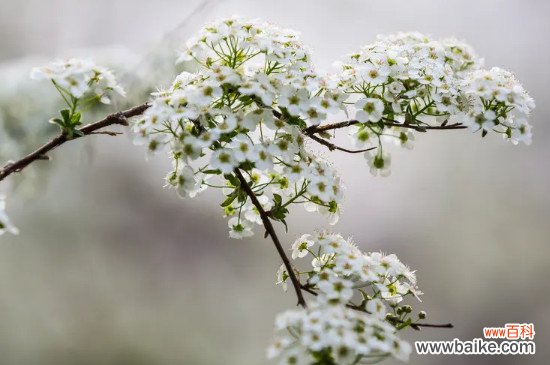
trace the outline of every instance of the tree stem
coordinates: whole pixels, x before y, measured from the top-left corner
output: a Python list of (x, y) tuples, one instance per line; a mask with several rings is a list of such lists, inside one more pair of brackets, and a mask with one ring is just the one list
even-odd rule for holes
[[(64, 133), (62, 133), (55, 137), (47, 143), (33, 152), (17, 161), (8, 163), (0, 171), (0, 181), (4, 180), (5, 178), (13, 173), (18, 172), (22, 170), (36, 160), (42, 160), (47, 159), (47, 153), (48, 153), (66, 142), (82, 137), (77, 134), (70, 140)], [(129, 118), (140, 115), (150, 106), (147, 102), (124, 111), (119, 112), (108, 115), (103, 119), (94, 123), (85, 126), (78, 130), (83, 136), (94, 134), (98, 134), (98, 130), (105, 127), (116, 124), (123, 125), (128, 125), (127, 118)]]
[(305, 308), (308, 307), (302, 293), (300, 281), (297, 277), (288, 257), (285, 252), (276, 233), (269, 217), (253, 191), (239, 169), (237, 167), (234, 171), (240, 182), (242, 188), (251, 200), (253, 204), (259, 212), (260, 216), (267, 233), (271, 238), (284, 264), (293, 285), (298, 300), (298, 304)]

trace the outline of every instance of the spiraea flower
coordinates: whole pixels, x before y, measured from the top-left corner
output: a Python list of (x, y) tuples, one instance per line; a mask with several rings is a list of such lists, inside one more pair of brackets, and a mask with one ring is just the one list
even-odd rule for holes
[[(189, 40), (180, 58), (198, 63), (199, 71), (177, 75), (170, 89), (154, 92), (151, 106), (134, 126), (137, 144), (146, 144), (152, 152), (168, 149), (174, 166), (170, 183), (184, 196), (212, 187), (227, 188), (222, 206), (227, 217), (238, 216), (231, 235), (238, 238), (250, 235), (247, 223), (252, 217), (251, 225), (262, 224), (233, 174), (236, 169), (245, 171), (251, 188), (260, 195), (267, 197), (271, 217), (284, 223), (290, 205), (302, 203), (307, 210), (329, 215), (332, 223), (338, 220), (344, 190), (337, 172), (305, 143), (312, 129), (322, 125), (331, 116), (346, 114), (352, 116), (352, 139), (355, 146), (366, 150), (365, 156), (372, 175), (389, 176), (391, 159), (386, 145), (389, 141), (411, 150), (416, 132), (424, 132), (430, 127), (444, 126), (451, 121), (484, 132), (499, 129), (503, 135), (514, 142), (530, 140), (530, 127), (524, 118), (534, 105), (520, 86), (510, 75), (498, 70), (482, 71), (482, 61), (468, 45), (453, 39), (437, 41), (418, 33), (401, 33), (384, 37), (341, 60), (337, 74), (321, 75), (314, 70), (309, 52), (299, 39), (298, 33), (265, 22), (234, 17), (217, 21), (203, 28), (198, 36)], [(330, 140), (331, 134), (323, 134), (320, 139)], [(188, 176), (181, 179), (183, 166)]]
[[(311, 56), (296, 32), (261, 21), (234, 17), (210, 23), (180, 51), (180, 60), (196, 63), (196, 71), (179, 73), (168, 88), (152, 93), (150, 103), (131, 110), (146, 110), (134, 123), (135, 143), (147, 146), (150, 153), (168, 152), (172, 167), (165, 177), (166, 186), (173, 188), (179, 196), (192, 198), (208, 188), (218, 188), (223, 194), (221, 205), (232, 238), (240, 239), (252, 236), (257, 225), (262, 226), (273, 239), (284, 262), (277, 271), (276, 283), (286, 290), (289, 282), (294, 286), (301, 309), (288, 311), (277, 317), (275, 340), (268, 350), (268, 358), (278, 358), (281, 364), (304, 365), (373, 363), (388, 357), (406, 361), (411, 351), (410, 345), (398, 337), (398, 330), (423, 325), (424, 311), (414, 317), (406, 300), (420, 297), (415, 273), (392, 254), (362, 251), (350, 239), (326, 232), (302, 235), (291, 245), (291, 257), (298, 264), (293, 267), (282, 250), (271, 222), (278, 222), (286, 227), (290, 208), (301, 204), (306, 210), (329, 216), (331, 225), (339, 219), (343, 197), (343, 185), (337, 169), (310, 145), (350, 153), (363, 153), (372, 175), (390, 176), (391, 157), (387, 149), (389, 142), (411, 150), (416, 134), (435, 129), (467, 128), (484, 136), (493, 131), (514, 143), (530, 143), (532, 135), (527, 119), (535, 103), (510, 72), (497, 68), (483, 70), (483, 62), (469, 45), (454, 39), (438, 41), (419, 33), (403, 33), (378, 37), (376, 41), (345, 57), (332, 75), (318, 73), (311, 61)], [(109, 103), (113, 93), (126, 94), (111, 71), (88, 60), (66, 59), (32, 70), (32, 79), (50, 79), (69, 109), (60, 110), (60, 117), (50, 119), (61, 128), (62, 142), (85, 135), (86, 130), (80, 128), (82, 111), (95, 102)], [(334, 130), (350, 127), (352, 142), (358, 150), (343, 148), (333, 143)], [(0, 197), (0, 234), (18, 232), (6, 214), (4, 198)], [(346, 121), (329, 123), (330, 118), (346, 115)], [(314, 299), (306, 301), (301, 295), (308, 292)], [(10, 113), (0, 113), (0, 122), (9, 117)]]
[(5, 201), (5, 197), (0, 195), (0, 236), (4, 234), (5, 233), (10, 233), (16, 235), (20, 232), (19, 231), (13, 224), (5, 211), (6, 204)]
[[(414, 137), (413, 131), (425, 131), (427, 127), (444, 126), (451, 121), (468, 127), (474, 132), (482, 131), (484, 137), (489, 130), (499, 133), (514, 143), (522, 142), (529, 143), (531, 139), (531, 128), (525, 119), (535, 105), (522, 87), (509, 72), (497, 68), (482, 70), (483, 62), (469, 45), (455, 39), (435, 40), (419, 33), (400, 33), (395, 35), (379, 36), (377, 41), (352, 54), (337, 64), (341, 68), (339, 85), (354, 101), (354, 116), (359, 125), (352, 137), (355, 145), (372, 145), (383, 151), (386, 141), (393, 139), (405, 148), (411, 148)], [(389, 155), (379, 151), (375, 153), (368, 152), (367, 157), (373, 175), (389, 176)], [(404, 132), (402, 126), (409, 130)]]
[(374, 299), (381, 299), (391, 306), (399, 303), (407, 296), (417, 297), (422, 294), (416, 285), (416, 275), (394, 255), (386, 255), (379, 252), (364, 253), (352, 242), (336, 234), (321, 233), (313, 235), (304, 235), (297, 239), (292, 246), (292, 259), (311, 259), (311, 268), (301, 273), (307, 280), (307, 284), (311, 290), (318, 290), (319, 301), (331, 304), (347, 304), (354, 294), (367, 295), (369, 300)]
[[(200, 191), (212, 186), (225, 188), (226, 198), (222, 205), (226, 216), (231, 218), (230, 235), (235, 238), (249, 237), (255, 224), (263, 224), (256, 209), (244, 196), (233, 173), (235, 169), (246, 171), (251, 187), (264, 201), (264, 209), (269, 210), (272, 217), (283, 222), (291, 204), (308, 203), (308, 210), (319, 211), (330, 216), (336, 222), (343, 193), (340, 180), (336, 172), (328, 163), (309, 151), (306, 147), (304, 129), (320, 123), (330, 114), (336, 114), (344, 110), (345, 93), (337, 89), (329, 77), (321, 76), (313, 70), (308, 53), (299, 40), (297, 33), (279, 28), (267, 23), (230, 18), (206, 27), (202, 30), (200, 36), (189, 41), (187, 50), (181, 53), (183, 58), (197, 61), (201, 68), (195, 73), (185, 72), (177, 76), (170, 88), (154, 94), (151, 106), (134, 126), (137, 144), (146, 144), (152, 152), (169, 148), (175, 169), (170, 175), (169, 184), (186, 196), (185, 190)], [(188, 174), (182, 179), (182, 166)], [(213, 178), (207, 183), (204, 179), (205, 175)]]
[(268, 358), (280, 358), (279, 364), (307, 365), (318, 363), (332, 363), (344, 365), (359, 364), (361, 360), (378, 361), (390, 356), (406, 362), (411, 352), (411, 345), (397, 337), (395, 328), (378, 315), (359, 312), (344, 306), (327, 306), (313, 301), (308, 309), (290, 310), (281, 314), (277, 317), (275, 325), (277, 332), (274, 340), (267, 351)]
[(486, 132), (494, 131), (502, 134), (504, 138), (510, 140), (516, 145), (519, 141), (530, 145), (532, 137), (531, 128), (526, 119), (535, 105), (534, 101), (510, 72), (495, 67), (490, 70), (477, 70), (468, 75), (463, 81), (464, 90), (467, 106), (462, 116), (462, 122), (475, 132), (480, 131)]
[(34, 68), (31, 73), (31, 78), (38, 80), (46, 79), (52, 81), (61, 92), (78, 99), (87, 94), (91, 95), (98, 100), (106, 104), (110, 104), (110, 93), (115, 92), (122, 96), (125, 96), (125, 92), (116, 79), (113, 73), (107, 68), (95, 65), (92, 60), (88, 60), (71, 58), (64, 60), (57, 60), (45, 66)]
[[(298, 275), (305, 280), (305, 286), (309, 292), (315, 294), (315, 300), (309, 302), (306, 309), (287, 311), (276, 318), (276, 336), (268, 351), (268, 358), (280, 358), (280, 364), (308, 364), (320, 363), (357, 364), (364, 360), (381, 360), (389, 356), (406, 361), (411, 351), (411, 346), (396, 335), (398, 331), (425, 317), (425, 313), (421, 311), (414, 322), (410, 316), (412, 309), (409, 305), (400, 305), (404, 298), (411, 296), (417, 297), (422, 293), (416, 288), (416, 275), (393, 254), (388, 255), (378, 252), (364, 253), (354, 243), (338, 234), (319, 233), (304, 235), (298, 238), (292, 246), (292, 259), (311, 260), (311, 267), (304, 270), (297, 270)], [(283, 265), (277, 271), (277, 284), (286, 285), (290, 276)]]

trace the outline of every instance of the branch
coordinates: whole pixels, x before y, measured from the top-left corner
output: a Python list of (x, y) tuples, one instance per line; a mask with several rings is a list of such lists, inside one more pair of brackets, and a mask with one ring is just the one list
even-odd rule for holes
[[(424, 132), (427, 130), (444, 130), (465, 129), (468, 127), (458, 123), (448, 124), (444, 123), (438, 126), (408, 124), (399, 123), (395, 121), (390, 119), (384, 118), (384, 125), (390, 127), (396, 127), (412, 129), (420, 132)], [(310, 136), (317, 133), (324, 132), (332, 130), (339, 129), (358, 124), (363, 124), (356, 120), (350, 120), (346, 121), (323, 125), (317, 126), (312, 126), (305, 129), (304, 132), (306, 135)]]
[[(316, 134), (332, 130), (339, 129), (358, 124), (365, 124), (355, 120), (351, 120), (323, 125), (313, 125), (302, 130), (302, 133), (306, 136), (327, 147), (331, 151), (337, 150), (352, 154), (365, 152), (378, 148), (374, 147), (360, 150), (350, 150), (336, 145), (314, 135)], [(460, 123), (447, 124), (449, 120), (445, 120), (441, 125), (437, 126), (424, 125), (404, 123), (400, 123), (392, 119), (386, 118), (382, 118), (384, 121), (384, 126), (391, 127), (398, 127), (412, 129), (419, 132), (425, 132), (428, 130), (443, 130), (464, 129), (468, 128)], [(271, 108), (272, 113), (276, 118), (281, 119), (283, 118), (283, 114), (275, 109)]]
[(72, 139), (68, 139), (66, 135), (63, 133), (54, 138), (38, 149), (17, 161), (8, 163), (4, 168), (0, 170), (0, 181), (4, 180), (5, 178), (13, 173), (21, 171), (30, 164), (37, 160), (48, 160), (47, 152), (48, 153), (68, 141), (79, 138), (83, 136), (94, 134), (106, 134), (113, 135), (113, 132), (98, 132), (99, 129), (116, 124), (123, 125), (128, 125), (127, 118), (129, 118), (140, 115), (150, 106), (147, 102), (124, 111), (119, 112), (108, 115), (103, 119), (94, 123), (85, 126), (78, 130), (81, 135), (75, 134)]
[(271, 237), (276, 248), (284, 264), (296, 293), (298, 304), (305, 308), (308, 307), (302, 294), (300, 282), (296, 275), (288, 257), (285, 252), (278, 238), (268, 215), (257, 198), (255, 194), (242, 174), (240, 170), (237, 167), (234, 171), (240, 182), (241, 186), (252, 202), (258, 211), (267, 233)]
[(365, 149), (355, 150), (351, 150), (341, 147), (338, 146), (328, 141), (313, 134), (306, 134), (308, 137), (323, 145), (325, 145), (330, 151), (337, 150), (345, 152), (352, 154), (366, 152), (377, 148), (378, 147), (373, 147)]
[[(445, 324), (441, 324), (419, 323), (411, 323), (410, 326), (416, 330), (420, 330), (419, 326), (420, 327), (441, 328), (454, 328), (453, 324), (449, 323)], [(310, 285), (306, 284), (300, 284), (300, 289), (309, 293), (317, 297), (318, 293), (312, 289)], [(370, 314), (368, 311), (360, 306), (347, 303), (346, 306), (351, 309)], [(404, 323), (403, 321), (395, 319), (400, 323)]]

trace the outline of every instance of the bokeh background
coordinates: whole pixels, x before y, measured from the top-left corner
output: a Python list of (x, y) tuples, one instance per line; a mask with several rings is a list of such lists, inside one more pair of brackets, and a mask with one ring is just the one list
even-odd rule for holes
[[(482, 326), (498, 326), (508, 322), (534, 322), (536, 331), (537, 356), (411, 356), (410, 364), (547, 364), (550, 322), (550, 181), (549, 66), (550, 2), (544, 1), (463, 0), (459, 1), (333, 1), (67, 0), (0, 0), (0, 60), (3, 65), (27, 65), (31, 56), (43, 59), (74, 54), (90, 48), (125, 49), (127, 66), (143, 79), (170, 80), (174, 75), (173, 50), (205, 22), (227, 14), (260, 17), (300, 31), (304, 41), (312, 47), (319, 68), (328, 70), (335, 59), (373, 40), (376, 34), (416, 30), (440, 37), (455, 36), (469, 41), (486, 60), (486, 64), (513, 70), (538, 103), (531, 120), (535, 135), (533, 146), (514, 146), (493, 136), (483, 140), (462, 130), (419, 135), (414, 151), (393, 151), (393, 172), (390, 178), (372, 178), (362, 157), (334, 153), (330, 157), (339, 167), (347, 187), (343, 218), (334, 230), (353, 236), (363, 249), (392, 252), (417, 270), (420, 286), (426, 294), (416, 307), (427, 309), (429, 322), (454, 322), (453, 330), (427, 329), (406, 335), (411, 340), (471, 339), (482, 336)], [(213, 191), (193, 200), (182, 200), (161, 185), (169, 163), (163, 155), (146, 160), (144, 150), (133, 146), (129, 137), (97, 136), (56, 150), (53, 162), (39, 162), (40, 167), (11, 182), (9, 213), (21, 230), (21, 235), (0, 237), (0, 365), (123, 364), (249, 365), (267, 363), (263, 352), (271, 337), (274, 315), (296, 304), (292, 292), (283, 294), (273, 281), (279, 262), (272, 245), (260, 235), (243, 241), (230, 241), (218, 204), (219, 192)], [(307, 214), (298, 207), (292, 213), (288, 235), (279, 227), (283, 240), (289, 244), (300, 233), (327, 225), (321, 216)], [(138, 68), (151, 59), (171, 66)], [(51, 115), (26, 121), (41, 126)], [(168, 49), (160, 61), (150, 55)], [(8, 93), (16, 87), (1, 80)], [(7, 143), (0, 134), (0, 145)]]

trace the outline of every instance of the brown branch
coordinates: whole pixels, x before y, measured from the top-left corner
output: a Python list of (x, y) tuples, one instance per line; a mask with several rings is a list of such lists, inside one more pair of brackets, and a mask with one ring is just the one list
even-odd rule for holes
[(308, 137), (323, 145), (327, 147), (330, 151), (337, 150), (352, 154), (366, 152), (377, 148), (378, 147), (373, 147), (365, 149), (356, 150), (352, 150), (341, 147), (338, 146), (328, 141), (313, 134), (306, 134)]
[[(437, 126), (424, 125), (410, 124), (402, 124), (390, 119), (384, 118), (384, 125), (390, 127), (397, 127), (411, 129), (421, 132), (428, 130), (446, 130), (463, 129), (468, 128), (460, 123), (444, 124)], [(339, 129), (354, 125), (363, 124), (356, 120), (350, 120), (348, 121), (338, 122), (324, 125), (314, 126), (309, 127), (304, 130), (304, 133), (309, 136), (313, 134), (324, 132), (332, 130)]]
[[(416, 330), (420, 330), (419, 326), (420, 327), (441, 328), (454, 328), (453, 324), (449, 323), (445, 324), (441, 324), (419, 323), (411, 323), (410, 326)], [(314, 290), (312, 289), (310, 285), (306, 284), (300, 284), (300, 289), (309, 293), (315, 296), (319, 294)], [(367, 310), (360, 306), (347, 303), (346, 306), (351, 309), (370, 314)], [(400, 323), (404, 323), (403, 321), (396, 319)]]
[(421, 327), (440, 328), (454, 328), (454, 325), (451, 323), (443, 324), (439, 324), (421, 323), (414, 323), (410, 325), (413, 326)]
[[(331, 151), (337, 150), (352, 154), (366, 152), (377, 148), (378, 147), (373, 147), (366, 149), (356, 150), (352, 150), (340, 147), (326, 140), (315, 135), (316, 134), (359, 124), (364, 124), (356, 120), (345, 121), (323, 125), (316, 125), (308, 127), (302, 130), (302, 133), (306, 136), (327, 147)], [(411, 124), (403, 124), (391, 119), (383, 118), (385, 127), (398, 127), (410, 129), (420, 132), (425, 132), (428, 130), (443, 130), (464, 129), (468, 128), (460, 123), (447, 124), (447, 120), (438, 126)], [(272, 113), (276, 118), (280, 119), (283, 117), (282, 113), (272, 108)]]
[[(48, 159), (48, 153), (68, 141), (79, 138), (83, 136), (94, 134), (99, 134), (98, 130), (108, 126), (119, 124), (120, 125), (128, 125), (127, 119), (136, 116), (141, 115), (150, 105), (145, 103), (123, 111), (111, 114), (99, 121), (85, 126), (78, 130), (81, 135), (75, 134), (71, 140), (63, 133), (54, 138), (38, 149), (17, 161), (9, 163), (0, 170), (0, 181), (1, 181), (13, 173), (22, 171), (26, 167), (37, 160), (41, 160)], [(114, 132), (100, 132), (103, 134), (108, 134), (113, 135)]]
[(259, 212), (262, 221), (267, 233), (271, 238), (284, 264), (296, 293), (298, 304), (305, 308), (308, 307), (302, 294), (300, 282), (296, 275), (288, 257), (285, 252), (276, 233), (268, 215), (239, 169), (237, 167), (234, 171), (240, 182), (242, 188), (251, 200), (253, 204)]

